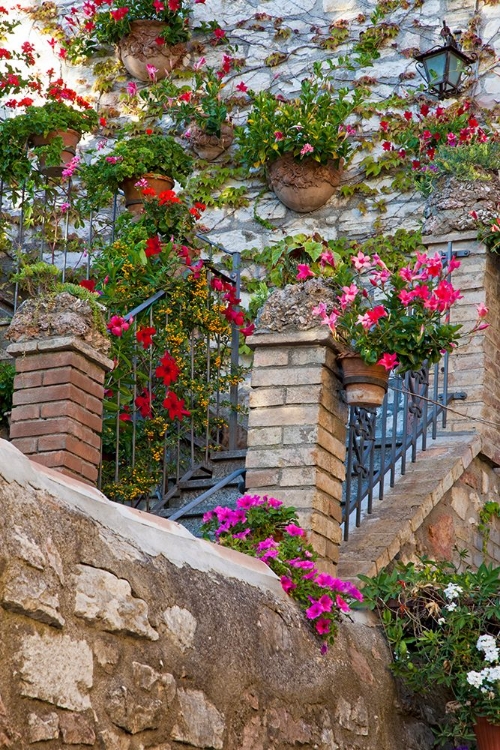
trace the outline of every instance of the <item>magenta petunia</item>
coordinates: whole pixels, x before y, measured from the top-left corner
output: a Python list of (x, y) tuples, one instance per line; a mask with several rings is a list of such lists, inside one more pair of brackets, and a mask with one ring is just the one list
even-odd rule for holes
[(324, 618), (319, 618), (315, 624), (316, 629), (319, 634), (324, 635), (328, 634), (330, 631), (330, 621)]
[(284, 575), (282, 576), (281, 576), (280, 580), (283, 590), (287, 593), (296, 588), (297, 586), (288, 576)]
[(285, 532), (286, 531), (290, 536), (305, 536), (305, 530), (295, 524), (291, 523), (284, 527)]

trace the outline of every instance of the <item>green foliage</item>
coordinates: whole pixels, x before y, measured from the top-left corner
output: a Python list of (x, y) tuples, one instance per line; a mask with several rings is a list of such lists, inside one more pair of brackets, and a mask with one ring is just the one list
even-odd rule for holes
[(42, 261), (30, 264), (22, 265), (20, 270), (11, 276), (11, 281), (18, 284), (21, 290), (25, 291), (31, 297), (42, 295), (55, 292), (61, 273), (59, 269), (55, 266)]
[(252, 108), (245, 126), (237, 130), (238, 156), (240, 162), (248, 169), (260, 167), (286, 153), (290, 153), (299, 161), (306, 153), (320, 163), (341, 159), (348, 160), (352, 152), (352, 147), (348, 140), (346, 131), (343, 127), (346, 120), (361, 102), (363, 97), (360, 91), (351, 92), (346, 88), (342, 88), (335, 92), (331, 82), (326, 77), (317, 76), (312, 80), (302, 80), (300, 95), (295, 99), (283, 101), (267, 91), (262, 91), (254, 95)]
[(144, 134), (118, 140), (110, 154), (98, 156), (93, 163), (82, 165), (79, 173), (87, 191), (87, 202), (93, 206), (105, 206), (126, 178), (141, 178), (144, 174), (153, 173), (170, 177), (183, 185), (193, 168), (193, 158), (171, 136)]
[(448, 562), (438, 562), (424, 558), (418, 563), (396, 564), (392, 571), (382, 570), (373, 580), (360, 575), (364, 584), (363, 593), (367, 605), (378, 612), (394, 656), (392, 670), (413, 691), (433, 698), (436, 686), (441, 686), (455, 702), (438, 736), (442, 743), (452, 740), (456, 745), (473, 740), (473, 726), (476, 716), (487, 716), (497, 723), (500, 700), (498, 689), (492, 699), (467, 682), (467, 674), (472, 670), (484, 667), (483, 659), (476, 646), (479, 636), (490, 635), (496, 640), (500, 631), (500, 568), (481, 565), (477, 571), (465, 565), (456, 566)]
[[(257, 253), (253, 250), (243, 253), (243, 259), (264, 267), (266, 271), (266, 284), (268, 289), (281, 288), (290, 283), (297, 283), (297, 267), (299, 263), (316, 264), (321, 253), (329, 251), (344, 262), (349, 260), (352, 255), (360, 251), (370, 255), (377, 252), (390, 269), (400, 265), (418, 250), (423, 252), (426, 248), (422, 245), (420, 232), (400, 229), (393, 235), (379, 235), (362, 242), (341, 238), (334, 240), (326, 240), (318, 233), (311, 235), (300, 234), (286, 237), (270, 246), (266, 246), (261, 252)], [(249, 282), (246, 287), (253, 292), (260, 282)]]
[(491, 531), (491, 526), (493, 519), (500, 519), (500, 504), (495, 501), (489, 501), (484, 504), (479, 513), (479, 522), (478, 529), (483, 538), (482, 548), (483, 554), (487, 555), (487, 549)]
[(500, 168), (500, 140), (490, 140), (482, 143), (464, 144), (459, 147), (453, 147), (443, 146), (439, 148), (435, 161), (440, 173), (452, 175), (461, 181), (491, 181)]
[(126, 4), (118, 2), (110, 9), (106, 6), (95, 5), (91, 15), (80, 9), (71, 11), (71, 24), (66, 27), (66, 39), (65, 46), (69, 60), (77, 63), (98, 53), (101, 45), (115, 44), (130, 32), (134, 21), (143, 20), (151, 20), (163, 22), (165, 26), (158, 34), (167, 44), (172, 45), (186, 41), (189, 37), (189, 19), (191, 10), (183, 0), (176, 2), (177, 10), (171, 11), (168, 3), (162, 5), (162, 9), (157, 9), (151, 0), (127, 0)]
[(15, 365), (7, 360), (2, 360), (0, 363), (0, 424), (5, 427), (8, 425), (7, 416), (12, 408), (12, 403), (14, 388), (14, 379), (16, 371)]

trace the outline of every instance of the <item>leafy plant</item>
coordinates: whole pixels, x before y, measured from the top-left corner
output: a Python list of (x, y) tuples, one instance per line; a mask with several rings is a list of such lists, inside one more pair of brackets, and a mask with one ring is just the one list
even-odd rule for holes
[[(418, 563), (397, 563), (392, 571), (382, 570), (373, 580), (360, 575), (364, 585), (363, 592), (366, 604), (379, 613), (385, 632), (394, 655), (392, 670), (413, 691), (433, 698), (437, 685), (448, 691), (450, 701), (446, 721), (437, 734), (441, 744), (452, 741), (454, 747), (473, 740), (473, 726), (478, 716), (485, 716), (498, 723), (500, 707), (500, 675), (491, 681), (477, 675), (485, 668), (484, 657), (497, 673), (499, 660), (498, 639), (500, 631), (500, 568), (482, 565), (475, 571), (462, 563), (458, 567), (449, 562), (438, 562), (424, 558)], [(480, 691), (487, 684), (487, 690)]]
[[(329, 329), (346, 353), (356, 353), (368, 364), (382, 364), (388, 371), (398, 366), (400, 373), (418, 369), (425, 363), (430, 365), (439, 361), (444, 351), (451, 352), (460, 337), (461, 325), (448, 322), (444, 316), (461, 296), (449, 280), (450, 273), (461, 264), (455, 259), (444, 261), (437, 252), (432, 258), (426, 253), (418, 253), (414, 262), (390, 270), (385, 262), (376, 254), (369, 256), (360, 251), (346, 263), (340, 263), (331, 252), (320, 255), (319, 270), (316, 274), (308, 264), (300, 264), (297, 279), (304, 280), (316, 276), (326, 277), (333, 292), (333, 301), (320, 303), (313, 311)], [(484, 305), (478, 305), (478, 320), (470, 334), (485, 327), (481, 320), (488, 312)]]
[(491, 181), (500, 168), (500, 140), (491, 139), (485, 142), (465, 144), (459, 147), (441, 146), (434, 160), (440, 174), (449, 174), (461, 181)]
[(7, 414), (11, 411), (14, 388), (14, 379), (16, 371), (15, 365), (7, 360), (2, 360), (0, 363), (0, 424), (7, 427)]
[(245, 495), (237, 500), (235, 510), (220, 506), (204, 515), (202, 529), (206, 538), (214, 539), (218, 543), (262, 560), (279, 576), (284, 591), (296, 600), (316, 633), (323, 640), (322, 649), (323, 654), (334, 641), (342, 614), (350, 612), (350, 604), (364, 599), (357, 588), (350, 583), (320, 572), (316, 566), (317, 555), (307, 540), (307, 533), (299, 526), (296, 509), (283, 503), (275, 498)]
[[(134, 20), (152, 20), (164, 23), (165, 27), (159, 33), (159, 44), (165, 43), (171, 45), (186, 41), (189, 37), (189, 18), (191, 10), (184, 0), (173, 0), (167, 3), (156, 3), (151, 0), (131, 0), (125, 4), (117, 0), (107, 0), (98, 3), (88, 2), (82, 9), (72, 8), (70, 14), (66, 19), (66, 38), (65, 47), (69, 59), (74, 62), (95, 55), (100, 45), (116, 44), (120, 39), (130, 33)], [(205, 0), (195, 0), (200, 3)]]
[(349, 159), (352, 151), (345, 122), (363, 100), (363, 94), (358, 90), (351, 92), (345, 87), (335, 92), (330, 81), (318, 73), (313, 80), (303, 79), (299, 96), (291, 100), (285, 100), (281, 95), (276, 96), (267, 91), (261, 91), (253, 96), (253, 102), (246, 126), (237, 130), (237, 142), (239, 146), (238, 158), (247, 169), (260, 167), (287, 153), (291, 153), (295, 159), (300, 160), (308, 156), (321, 163), (326, 163), (330, 160)]
[(193, 167), (193, 158), (170, 136), (146, 133), (118, 140), (109, 154), (100, 154), (94, 162), (80, 166), (80, 175), (86, 188), (89, 203), (93, 205), (105, 205), (127, 177), (141, 179), (147, 172), (167, 176), (184, 184)]

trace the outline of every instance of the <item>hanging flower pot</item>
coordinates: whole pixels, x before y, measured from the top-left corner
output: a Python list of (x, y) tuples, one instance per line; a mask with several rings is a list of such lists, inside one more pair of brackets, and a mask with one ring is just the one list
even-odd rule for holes
[(378, 407), (382, 404), (388, 388), (388, 372), (384, 366), (376, 364), (367, 364), (360, 356), (353, 354), (347, 354), (340, 358), (343, 374), (343, 382), (345, 389), (347, 403), (351, 406), (370, 408)]
[(50, 145), (56, 138), (61, 138), (63, 145), (61, 153), (60, 165), (46, 166), (46, 160), (43, 155), (39, 156), (40, 171), (43, 173), (50, 176), (60, 177), (66, 165), (73, 159), (76, 154), (76, 148), (81, 138), (81, 133), (71, 130), (56, 130), (48, 132), (46, 136), (38, 135), (32, 135), (29, 140), (30, 144), (35, 147), (41, 147)]
[(478, 750), (499, 750), (500, 746), (500, 724), (491, 724), (485, 717), (478, 717), (474, 729), (478, 746)]
[(234, 138), (234, 129), (232, 123), (223, 123), (221, 126), (221, 133), (220, 137), (208, 134), (201, 128), (193, 123), (190, 127), (190, 141), (194, 152), (200, 157), (210, 162), (216, 159), (231, 146)]
[(296, 160), (290, 152), (269, 163), (267, 169), (268, 184), (282, 203), (289, 208), (299, 213), (306, 213), (316, 210), (325, 204), (331, 197), (340, 183), (342, 171), (342, 160), (338, 161), (329, 160), (326, 164), (321, 164), (312, 158), (307, 156), (300, 161)]
[(125, 203), (126, 207), (130, 213), (137, 215), (141, 213), (144, 201), (143, 187), (136, 187), (140, 179), (146, 180), (150, 189), (154, 190), (157, 196), (161, 193), (168, 190), (172, 190), (174, 186), (174, 180), (168, 176), (164, 176), (152, 173), (145, 173), (142, 177), (128, 178), (122, 181), (121, 188), (125, 196)]
[(167, 25), (163, 22), (154, 20), (136, 20), (131, 23), (131, 31), (117, 43), (120, 58), (130, 75), (142, 81), (150, 81), (153, 77), (157, 80), (163, 79), (173, 69), (180, 64), (186, 52), (185, 44), (181, 43), (170, 46), (164, 44), (158, 45), (157, 41)]

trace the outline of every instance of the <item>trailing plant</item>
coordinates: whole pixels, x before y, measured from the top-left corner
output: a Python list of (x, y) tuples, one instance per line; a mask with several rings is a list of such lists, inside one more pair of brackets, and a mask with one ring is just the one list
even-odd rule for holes
[(477, 717), (485, 716), (497, 724), (500, 710), (500, 676), (499, 657), (500, 609), (500, 568), (481, 565), (476, 572), (462, 561), (458, 567), (451, 563), (422, 558), (418, 563), (396, 563), (392, 571), (382, 570), (373, 580), (361, 575), (365, 604), (378, 611), (388, 640), (394, 655), (392, 670), (411, 690), (435, 699), (436, 686), (441, 686), (448, 693), (449, 703), (445, 721), (438, 732), (438, 741), (442, 744), (452, 742), (454, 748), (473, 741), (473, 727)]
[(299, 525), (296, 509), (285, 505), (279, 500), (268, 496), (246, 495), (237, 500), (235, 509), (220, 506), (204, 515), (202, 529), (205, 537), (225, 546), (258, 558), (267, 564), (279, 577), (284, 591), (299, 604), (316, 635), (321, 638), (323, 654), (333, 642), (343, 615), (349, 613), (351, 603), (362, 601), (363, 597), (357, 588), (350, 583), (320, 572), (316, 566), (317, 554), (307, 540), (307, 532)]
[(372, 237), (363, 242), (341, 238), (333, 240), (327, 240), (318, 233), (311, 235), (300, 234), (286, 237), (256, 253), (255, 250), (243, 252), (243, 260), (264, 267), (266, 274), (266, 282), (246, 280), (246, 288), (252, 292), (263, 283), (270, 290), (274, 288), (281, 288), (290, 283), (297, 283), (298, 264), (309, 264), (314, 271), (318, 272), (321, 255), (329, 252), (339, 259), (349, 262), (352, 255), (361, 252), (368, 255), (377, 253), (390, 269), (403, 265), (417, 250), (423, 252), (425, 248), (421, 241), (421, 232), (399, 229), (392, 235), (380, 235)]
[[(151, 0), (131, 0), (125, 4), (119, 0), (104, 0), (104, 2), (86, 2), (81, 9), (73, 7), (65, 20), (66, 40), (64, 46), (69, 60), (75, 62), (94, 56), (101, 45), (115, 44), (130, 32), (134, 21), (139, 20), (152, 20), (164, 23), (165, 27), (159, 32), (158, 45), (167, 44), (172, 45), (186, 41), (189, 37), (189, 20), (191, 9), (184, 0), (171, 0), (167, 3), (155, 2)], [(201, 3), (205, 0), (194, 0)]]
[(170, 177), (183, 185), (193, 168), (193, 159), (172, 137), (151, 132), (117, 140), (111, 152), (99, 155), (92, 163), (80, 165), (79, 174), (86, 188), (88, 203), (93, 206), (101, 206), (109, 203), (114, 193), (118, 190), (125, 179), (132, 178), (139, 180), (146, 174), (151, 173)]
[(493, 519), (500, 519), (500, 504), (495, 501), (487, 501), (480, 510), (479, 515), (478, 531), (483, 536), (482, 551), (486, 556), (487, 552), (488, 544), (491, 532), (491, 526)]
[(299, 162), (306, 156), (324, 164), (331, 160), (349, 161), (353, 148), (348, 139), (349, 127), (345, 125), (346, 120), (362, 102), (363, 96), (360, 90), (350, 91), (344, 87), (334, 92), (332, 82), (317, 69), (313, 80), (306, 79), (302, 81), (299, 95), (294, 99), (287, 100), (281, 95), (276, 96), (266, 90), (253, 95), (252, 107), (246, 125), (237, 130), (238, 160), (248, 169), (258, 168), (289, 152)]
[(478, 237), (486, 246), (490, 251), (496, 253), (500, 252), (500, 217), (493, 219), (489, 218), (488, 224), (476, 211), (471, 211), (470, 214), (477, 224), (478, 232)]

